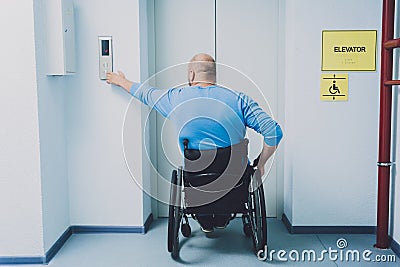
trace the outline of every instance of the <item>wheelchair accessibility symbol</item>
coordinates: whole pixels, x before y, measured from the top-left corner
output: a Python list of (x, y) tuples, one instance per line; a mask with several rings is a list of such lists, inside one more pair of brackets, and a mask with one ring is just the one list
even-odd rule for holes
[(329, 91), (331, 95), (336, 95), (337, 93), (340, 94), (340, 90), (339, 89), (336, 85), (336, 81), (334, 79), (333, 84), (334, 85), (330, 86)]
[(341, 75), (333, 74), (322, 74), (321, 77), (321, 81), (320, 96), (321, 100), (326, 101), (347, 101), (348, 99), (348, 74), (339, 74)]

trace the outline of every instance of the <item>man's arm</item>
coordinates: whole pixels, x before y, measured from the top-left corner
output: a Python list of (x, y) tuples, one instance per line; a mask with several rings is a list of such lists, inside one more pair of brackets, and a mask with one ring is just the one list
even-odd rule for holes
[(167, 117), (173, 108), (171, 101), (174, 90), (162, 90), (149, 86), (146, 82), (144, 85), (139, 83), (133, 82), (127, 79), (124, 74), (119, 70), (117, 74), (112, 72), (107, 73), (106, 80), (108, 84), (116, 85), (122, 88), (144, 104), (155, 110), (161, 114), (162, 116)]
[(121, 87), (127, 91), (129, 94), (130, 92), (130, 88), (132, 87), (133, 83), (132, 81), (127, 80), (124, 74), (120, 71), (117, 72), (119, 73), (108, 72), (106, 76), (106, 82), (109, 84), (113, 84)]
[(244, 116), (246, 126), (252, 128), (257, 132), (263, 135), (264, 139), (263, 146), (257, 166), (261, 173), (261, 175), (265, 175), (264, 166), (269, 158), (273, 155), (276, 150), (278, 145), (282, 138), (282, 131), (278, 123), (271, 118), (267, 113), (265, 113), (257, 103), (245, 94), (241, 94), (240, 97), (241, 97), (242, 109)]
[(262, 177), (265, 173), (265, 165), (268, 159), (273, 155), (277, 148), (277, 146), (270, 146), (263, 142), (263, 148), (261, 152), (257, 167), (258, 171), (259, 169)]

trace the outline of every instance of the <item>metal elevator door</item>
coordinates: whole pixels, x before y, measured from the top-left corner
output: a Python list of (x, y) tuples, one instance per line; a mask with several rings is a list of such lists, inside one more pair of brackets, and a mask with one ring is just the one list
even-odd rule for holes
[[(203, 52), (214, 56), (219, 64), (217, 70), (217, 83), (235, 90), (244, 92), (253, 98), (269, 113), (276, 114), (277, 106), (277, 84), (278, 8), (278, 0), (154, 0), (155, 56), (156, 86), (163, 89), (180, 86), (187, 82), (186, 64), (194, 54)], [(169, 188), (166, 183), (170, 178), (172, 170), (181, 165), (182, 157), (178, 147), (176, 135), (170, 122), (157, 113), (156, 121), (157, 157), (157, 167), (158, 171), (156, 186), (157, 199), (169, 200)], [(270, 171), (264, 182), (267, 206), (267, 217), (277, 217), (277, 175), (276, 166), (271, 159), (267, 164)], [(262, 137), (249, 129), (247, 133), (250, 140), (250, 159), (254, 159), (261, 152), (262, 142)], [(168, 217), (168, 206), (160, 200), (157, 205), (158, 217)]]

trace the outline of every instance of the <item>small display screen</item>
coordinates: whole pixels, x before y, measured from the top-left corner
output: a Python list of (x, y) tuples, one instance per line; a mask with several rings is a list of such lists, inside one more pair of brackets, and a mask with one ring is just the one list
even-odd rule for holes
[(110, 54), (110, 41), (108, 40), (103, 40), (101, 41), (102, 49), (102, 56), (109, 56)]

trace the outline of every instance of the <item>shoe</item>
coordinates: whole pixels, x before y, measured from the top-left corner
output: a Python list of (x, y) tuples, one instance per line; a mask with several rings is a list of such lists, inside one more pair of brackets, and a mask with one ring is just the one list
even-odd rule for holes
[(210, 233), (214, 231), (213, 226), (213, 216), (211, 215), (207, 215), (197, 214), (195, 217), (198, 222), (200, 225), (201, 230), (205, 233)]
[(217, 229), (225, 229), (229, 223), (230, 221), (231, 215), (229, 214), (215, 214), (214, 217), (214, 227)]

